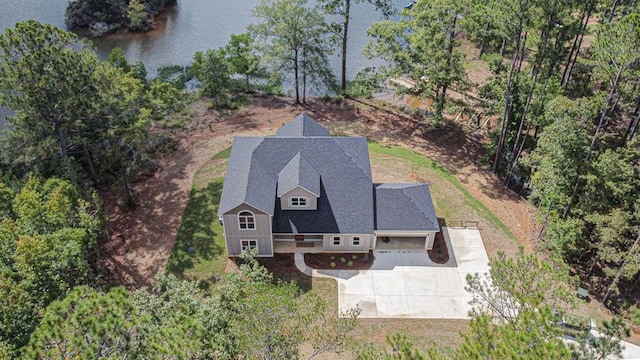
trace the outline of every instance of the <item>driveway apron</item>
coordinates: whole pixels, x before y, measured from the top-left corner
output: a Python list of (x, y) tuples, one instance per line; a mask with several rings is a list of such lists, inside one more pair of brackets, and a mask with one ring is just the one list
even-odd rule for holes
[(448, 234), (455, 261), (449, 262), (456, 266), (443, 266), (431, 263), (425, 250), (374, 250), (375, 261), (369, 270), (320, 270), (310, 269), (305, 266), (301, 254), (296, 254), (296, 265), (304, 272), (313, 276), (331, 277), (337, 280), (339, 308), (343, 311), (355, 307), (362, 309), (360, 318), (427, 318), (450, 319), (468, 319), (471, 308), (469, 302), (472, 298), (471, 294), (465, 291), (466, 279), (467, 274), (480, 273), (489, 273), (488, 258), (479, 231), (475, 229), (444, 228), (445, 234)]

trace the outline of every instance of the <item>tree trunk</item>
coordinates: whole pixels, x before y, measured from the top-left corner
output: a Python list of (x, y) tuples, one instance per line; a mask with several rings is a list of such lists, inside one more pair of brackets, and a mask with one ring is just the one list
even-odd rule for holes
[(130, 181), (129, 170), (125, 168), (123, 179), (123, 183), (124, 185), (127, 198), (127, 203), (128, 207), (133, 208), (137, 207), (137, 203), (134, 195), (130, 185)]
[(510, 117), (511, 103), (511, 93), (513, 80), (513, 76), (516, 71), (521, 39), (523, 26), (523, 21), (521, 17), (516, 38), (516, 44), (513, 55), (508, 78), (507, 87), (505, 93), (505, 100), (501, 126), (501, 131), (493, 164), (492, 171), (494, 174), (498, 174), (502, 159), (508, 124), (508, 118)]
[(536, 238), (536, 241), (539, 241), (542, 237), (543, 236), (545, 231), (548, 224), (548, 218), (550, 214), (552, 205), (551, 203), (547, 208), (547, 210), (543, 219), (541, 228)]
[(87, 147), (86, 144), (82, 144), (83, 155), (87, 164), (89, 172), (90, 177), (91, 177), (94, 187), (97, 187), (98, 183), (97, 177), (95, 171), (91, 157)]
[(608, 22), (611, 23), (613, 18), (615, 14), (616, 9), (618, 5), (619, 0), (614, 0), (608, 19)]
[(298, 54), (298, 50), (296, 50), (294, 54), (294, 76), (295, 96), (295, 101), (298, 105), (300, 103), (299, 88), (299, 67)]
[(345, 6), (342, 41), (342, 47), (341, 70), (341, 91), (344, 95), (345, 91), (346, 93), (347, 81), (346, 71), (347, 57), (348, 30), (350, 15), (350, 6), (351, 0), (345, 0)]
[[(607, 114), (613, 103), (617, 88), (624, 68), (620, 67), (618, 71), (605, 106), (603, 110), (590, 145), (584, 160), (585, 164), (588, 164), (594, 149), (597, 143), (598, 137), (606, 122)], [(578, 170), (576, 182), (570, 198), (564, 209), (562, 216), (563, 221), (567, 216), (576, 198), (580, 188), (581, 182), (580, 178), (584, 170), (585, 166), (581, 166)]]
[(528, 32), (527, 30), (524, 34), (523, 40), (521, 42), (519, 59), (518, 60), (518, 73), (521, 72), (524, 59), (526, 51), (526, 45), (528, 36)]
[[(447, 60), (447, 72), (451, 68), (451, 58), (453, 54), (455, 35), (456, 37), (457, 18), (458, 14), (453, 14), (453, 22), (452, 27), (449, 34), (449, 41), (447, 51), (448, 55)], [(442, 87), (441, 99), (444, 107), (444, 102), (446, 98), (446, 93), (448, 88), (448, 84), (444, 84)]]
[(589, 7), (585, 12), (581, 21), (581, 26), (580, 30), (576, 35), (566, 62), (561, 84), (562, 87), (566, 87), (571, 75), (571, 73), (579, 55), (581, 46), (584, 36), (590, 17), (592, 11), (592, 7)]
[(631, 292), (633, 292), (640, 283), (640, 274), (639, 272), (636, 276), (634, 281), (629, 290)]
[(488, 34), (491, 28), (491, 21), (488, 21), (486, 25), (484, 35), (481, 41), (479, 52), (479, 59), (484, 53), (484, 52), (486, 45)]
[(68, 145), (66, 137), (62, 128), (61, 119), (60, 121), (61, 116), (58, 116), (56, 120), (55, 118), (53, 122), (54, 124), (54, 130), (58, 138), (61, 158), (66, 161), (68, 158)]
[(640, 234), (639, 234), (636, 239), (634, 243), (630, 249), (626, 257), (621, 265), (619, 270), (610, 286), (609, 287), (603, 299), (602, 303), (606, 306), (606, 301), (608, 298), (612, 289), (617, 283), (629, 259), (629, 257), (633, 256), (635, 249), (640, 241)]
[(630, 124), (626, 132), (625, 137), (625, 145), (632, 140), (635, 135), (637, 132), (640, 121), (640, 112)]
[(307, 72), (306, 67), (303, 68), (302, 83), (302, 88), (303, 86), (302, 95), (302, 102), (303, 104), (306, 103), (306, 90), (307, 76)]
[[(542, 44), (538, 47), (540, 50), (537, 60), (532, 69), (532, 82), (528, 94), (521, 118), (516, 138), (512, 150), (510, 162), (507, 166), (508, 169), (504, 179), (505, 186), (509, 185), (514, 169), (527, 137), (525, 133), (520, 145), (523, 130), (534, 93), (540, 71), (544, 58), (550, 37), (553, 25), (553, 16), (555, 13), (557, 6), (557, 1), (554, 1), (554, 7), (547, 20), (547, 26), (541, 35), (542, 40)], [(526, 40), (525, 42), (525, 46), (522, 46), (526, 48)]]

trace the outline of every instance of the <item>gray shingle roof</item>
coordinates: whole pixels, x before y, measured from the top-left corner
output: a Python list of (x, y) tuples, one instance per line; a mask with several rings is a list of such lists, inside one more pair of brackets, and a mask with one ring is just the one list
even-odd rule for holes
[(279, 197), (293, 189), (299, 186), (311, 192), (317, 196), (321, 196), (320, 187), (320, 176), (318, 173), (300, 153), (298, 152), (278, 174), (277, 196)]
[[(360, 234), (373, 233), (374, 226), (373, 211), (373, 188), (366, 138), (315, 136), (279, 137), (262, 137), (258, 138), (242, 137), (235, 138), (233, 143), (219, 208), (219, 215), (223, 214), (245, 202), (261, 211), (273, 215), (273, 232), (328, 233), (353, 233)], [(278, 176), (298, 153), (300, 157), (299, 169), (309, 166), (316, 171), (320, 178), (319, 188), (318, 211), (281, 210), (276, 194), (278, 183)], [(304, 122), (314, 121), (307, 116), (305, 120), (303, 115)], [(288, 170), (283, 173), (290, 173), (295, 175), (295, 171)]]
[[(219, 216), (244, 203), (273, 216), (272, 231), (276, 233), (324, 233), (371, 234), (374, 230), (421, 231), (439, 231), (438, 221), (434, 209), (428, 185), (424, 184), (373, 184), (366, 138), (329, 137), (329, 132), (306, 114), (302, 114), (279, 130), (276, 137), (236, 137), (233, 142), (219, 208)], [(296, 187), (300, 186), (319, 195), (317, 211), (293, 210), (282, 210), (278, 196)]]
[(376, 230), (410, 230), (439, 231), (438, 221), (436, 216), (431, 197), (428, 184), (375, 184), (376, 222), (375, 226)]
[(219, 210), (220, 215), (229, 211), (241, 204), (246, 203), (262, 211), (273, 214), (273, 201), (266, 198), (272, 193), (275, 198), (275, 189), (271, 190), (269, 186), (265, 186), (262, 193), (257, 193), (247, 190), (262, 186), (261, 182), (269, 183), (269, 175), (258, 163), (253, 166), (249, 166), (252, 162), (252, 155), (254, 151), (262, 142), (263, 138), (241, 137), (237, 137), (233, 139), (231, 155), (229, 159), (224, 183), (220, 201)]
[(330, 136), (330, 132), (305, 113), (302, 113), (279, 129), (277, 130), (276, 135), (278, 137), (326, 137)]

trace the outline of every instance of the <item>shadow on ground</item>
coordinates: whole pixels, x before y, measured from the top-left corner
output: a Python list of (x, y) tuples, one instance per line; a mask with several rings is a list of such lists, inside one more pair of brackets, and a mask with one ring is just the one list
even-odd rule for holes
[(167, 264), (167, 270), (179, 276), (184, 276), (186, 272), (193, 269), (200, 263), (213, 260), (217, 257), (225, 256), (225, 248), (219, 239), (222, 238), (222, 231), (217, 220), (217, 209), (222, 189), (222, 179), (216, 179), (201, 189), (193, 189), (176, 238), (176, 243)]

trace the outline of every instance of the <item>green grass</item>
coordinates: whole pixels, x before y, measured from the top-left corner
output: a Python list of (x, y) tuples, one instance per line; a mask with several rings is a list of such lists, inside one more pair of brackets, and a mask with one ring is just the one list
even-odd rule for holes
[[(505, 224), (482, 203), (474, 197), (468, 192), (451, 172), (439, 164), (431, 160), (425, 156), (415, 151), (399, 146), (386, 146), (370, 141), (369, 146), (370, 155), (386, 155), (402, 159), (409, 162), (412, 168), (421, 168), (430, 170), (446, 180), (454, 186), (462, 195), (466, 204), (476, 211), (481, 217), (504, 232), (508, 236), (513, 240), (517, 240), (515, 236)], [(447, 214), (452, 214), (456, 213), (455, 209), (450, 209), (446, 208), (446, 204), (443, 204)], [(432, 191), (437, 190), (437, 187), (432, 187)]]
[(192, 189), (191, 196), (183, 217), (182, 222), (177, 234), (176, 243), (167, 264), (167, 270), (181, 277), (190, 279), (203, 281), (206, 288), (215, 282), (217, 276), (223, 273), (227, 259), (222, 227), (217, 218), (217, 211), (224, 178), (215, 178), (205, 187)]
[(224, 180), (223, 175), (226, 168), (226, 160), (230, 155), (231, 148), (229, 147), (214, 155), (195, 175), (189, 201), (184, 213), (181, 225), (178, 231), (174, 249), (168, 261), (166, 270), (184, 278), (200, 281), (203, 287), (210, 288), (223, 273), (227, 263), (226, 249), (222, 227), (218, 220), (217, 212)]
[(212, 157), (212, 160), (227, 159), (230, 157), (231, 151), (231, 147), (227, 147), (227, 148), (216, 154)]

